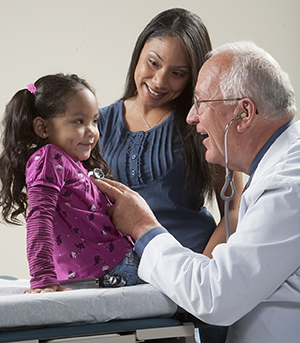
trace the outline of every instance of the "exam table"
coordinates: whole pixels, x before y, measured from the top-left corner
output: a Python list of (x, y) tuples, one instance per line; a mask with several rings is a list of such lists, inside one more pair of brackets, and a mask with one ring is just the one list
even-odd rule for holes
[(182, 322), (176, 315), (178, 308), (171, 300), (151, 285), (145, 284), (135, 286), (115, 288), (105, 288), (75, 289), (70, 291), (38, 294), (23, 294), (24, 290), (29, 289), (29, 280), (22, 280), (0, 276), (0, 342), (54, 343), (112, 343), (159, 342), (162, 338), (165, 342), (194, 343), (194, 324), (190, 322)]

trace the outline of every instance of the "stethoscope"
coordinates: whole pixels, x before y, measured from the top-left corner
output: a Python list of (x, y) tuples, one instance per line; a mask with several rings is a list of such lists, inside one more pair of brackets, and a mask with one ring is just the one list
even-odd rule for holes
[(88, 172), (88, 177), (92, 177), (91, 176), (95, 178), (96, 179), (102, 179), (106, 176), (105, 175), (101, 169), (99, 168), (94, 168), (92, 171)]
[[(105, 176), (104, 172), (99, 168), (94, 168), (92, 171), (88, 172), (88, 177), (92, 177), (91, 176), (95, 178), (95, 179), (99, 179), (100, 180), (104, 178)], [(112, 204), (110, 200), (106, 194), (104, 194), (105, 197), (108, 203), (107, 205), (110, 206), (112, 206)]]
[[(226, 233), (227, 241), (229, 237), (231, 233), (230, 234), (229, 212), (229, 203), (234, 197), (236, 192), (233, 173), (228, 167), (228, 151), (227, 136), (230, 125), (236, 120), (242, 118), (243, 118), (247, 115), (243, 112), (242, 114), (236, 117), (229, 121), (225, 129), (224, 138), (225, 161), (225, 167), (226, 171), (225, 178), (225, 182), (221, 191), (220, 195), (222, 199), (223, 201), (224, 199), (224, 213), (226, 228)], [(224, 195), (230, 185), (231, 190), (231, 194), (228, 196)]]

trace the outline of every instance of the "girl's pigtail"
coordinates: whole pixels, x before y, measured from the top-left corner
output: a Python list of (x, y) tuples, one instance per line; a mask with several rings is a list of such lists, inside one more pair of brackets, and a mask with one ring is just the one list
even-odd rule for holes
[(21, 222), (16, 218), (21, 214), (25, 217), (28, 205), (27, 200), (27, 196), (25, 186), (25, 169), (27, 161), (32, 152), (31, 151), (35, 141), (35, 136), (32, 124), (36, 111), (34, 103), (35, 101), (35, 95), (27, 89), (23, 89), (16, 93), (6, 107), (3, 123), (4, 131), (2, 137), (2, 146), (3, 150), (0, 159), (0, 180), (2, 184), (0, 195), (0, 205), (2, 208), (2, 216), (5, 222), (17, 224)]

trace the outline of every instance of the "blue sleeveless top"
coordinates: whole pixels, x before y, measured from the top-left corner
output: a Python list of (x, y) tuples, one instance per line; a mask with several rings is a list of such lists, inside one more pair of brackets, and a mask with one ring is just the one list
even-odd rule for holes
[(125, 184), (145, 198), (160, 223), (183, 245), (197, 252), (203, 251), (216, 225), (212, 216), (203, 205), (199, 207), (197, 203), (197, 194), (194, 189), (185, 183), (185, 172), (183, 156), (183, 148), (180, 143), (172, 138), (174, 112), (159, 125), (147, 131), (132, 132), (127, 129), (123, 119), (123, 100), (99, 110), (99, 124), (101, 153), (111, 167), (117, 180)]

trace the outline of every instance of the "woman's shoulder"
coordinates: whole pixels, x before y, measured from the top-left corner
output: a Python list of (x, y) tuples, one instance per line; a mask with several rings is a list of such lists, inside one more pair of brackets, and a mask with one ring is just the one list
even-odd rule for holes
[(119, 101), (108, 106), (101, 108), (99, 108), (99, 113), (98, 126), (102, 140), (103, 139), (105, 135), (110, 135), (111, 131), (114, 130), (115, 132), (116, 127), (122, 128), (126, 128), (123, 119), (123, 106), (124, 100), (119, 100)]
[(122, 113), (124, 100), (120, 100), (116, 102), (107, 106), (100, 108), (99, 109), (99, 114), (100, 118), (106, 118), (104, 117), (115, 115), (120, 115), (118, 114)]

